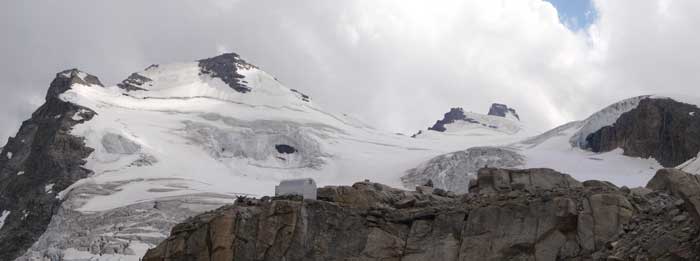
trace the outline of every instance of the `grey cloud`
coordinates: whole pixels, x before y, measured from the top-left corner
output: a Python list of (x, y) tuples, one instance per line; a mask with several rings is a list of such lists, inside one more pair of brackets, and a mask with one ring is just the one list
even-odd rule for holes
[[(595, 3), (602, 13), (592, 32), (572, 32), (560, 23), (552, 5), (538, 0), (517, 1), (461, 0), (441, 1), (437, 4), (426, 1), (327, 1), (317, 0), (283, 1), (260, 0), (106, 1), (75, 0), (71, 1), (3, 1), (0, 5), (1, 60), (0, 135), (13, 135), (20, 121), (37, 106), (55, 72), (75, 66), (98, 76), (107, 84), (113, 84), (150, 64), (193, 60), (212, 56), (223, 50), (234, 51), (273, 74), (289, 87), (299, 89), (311, 95), (317, 103), (333, 111), (355, 114), (379, 128), (407, 132), (424, 129), (452, 106), (461, 106), (468, 110), (486, 112), (491, 102), (503, 102), (517, 108), (524, 119), (543, 130), (566, 121), (580, 118), (617, 99), (657, 90), (651, 83), (672, 83), (663, 87), (687, 86), (696, 80), (697, 52), (688, 47), (697, 46), (697, 37), (684, 44), (673, 41), (700, 23), (692, 17), (700, 8), (690, 1), (673, 1), (674, 5), (689, 5), (667, 10), (676, 21), (650, 25), (643, 17), (620, 15), (632, 12), (652, 12), (659, 8), (625, 1)], [(655, 76), (653, 68), (667, 65), (684, 68)], [(635, 62), (645, 57), (639, 51), (658, 62)], [(677, 45), (687, 52), (678, 58)], [(626, 86), (618, 91), (612, 91), (618, 86)], [(637, 36), (637, 31), (648, 36)]]

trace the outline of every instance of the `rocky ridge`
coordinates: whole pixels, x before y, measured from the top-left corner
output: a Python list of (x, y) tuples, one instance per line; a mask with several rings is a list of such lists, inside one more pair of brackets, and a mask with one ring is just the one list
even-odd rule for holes
[(654, 98), (646, 97), (640, 100), (637, 107), (620, 115), (613, 125), (603, 127), (586, 137), (588, 148), (595, 152), (606, 152), (619, 148), (623, 149), (625, 155), (645, 158), (652, 157), (665, 167), (675, 167), (697, 156), (700, 151), (700, 115), (695, 116), (700, 110), (697, 106), (665, 98)]
[(245, 77), (238, 72), (241, 69), (255, 68), (255, 66), (245, 61), (238, 55), (234, 53), (226, 53), (215, 57), (199, 60), (199, 66), (202, 74), (206, 74), (220, 79), (225, 83), (238, 92), (245, 93), (252, 91), (250, 87), (246, 85), (246, 81), (241, 80)]
[(427, 129), (430, 130), (442, 132), (446, 131), (445, 125), (452, 123), (456, 121), (461, 120), (470, 122), (475, 123), (479, 123), (471, 119), (467, 119), (462, 108), (451, 108), (449, 112), (445, 113), (443, 119), (437, 121), (433, 126)]
[(632, 189), (620, 188), (603, 181), (578, 182), (568, 175), (545, 169), (514, 170), (485, 168), (480, 170), (469, 194), (460, 195), (420, 185), (415, 191), (405, 191), (370, 182), (360, 182), (350, 186), (318, 188), (319, 200), (304, 200), (296, 198), (239, 199), (237, 203), (191, 218), (175, 227), (169, 239), (147, 252), (144, 261), (173, 260), (693, 260), (698, 258), (700, 243), (698, 239), (698, 202), (700, 187), (696, 177), (676, 170), (661, 170), (646, 188)]
[[(458, 107), (454, 108), (451, 108), (450, 111), (444, 114), (443, 119), (439, 120), (432, 126), (427, 129), (429, 130), (443, 132), (447, 131), (446, 125), (454, 123), (458, 121), (463, 121), (474, 124), (481, 125), (485, 127), (496, 129), (498, 126), (491, 125), (486, 122), (481, 122), (478, 118), (474, 118), (473, 113), (466, 114), (463, 108)], [(521, 120), (520, 119), (515, 109), (511, 108), (503, 104), (495, 103), (489, 108), (488, 116), (493, 116), (497, 117), (508, 118), (509, 115), (517, 120)], [(414, 136), (418, 135), (422, 132), (420, 132)]]
[(85, 160), (93, 150), (85, 145), (84, 139), (71, 135), (70, 131), (72, 127), (90, 120), (96, 115), (93, 110), (59, 99), (59, 95), (69, 89), (74, 84), (102, 86), (98, 78), (75, 69), (59, 72), (49, 87), (45, 104), (32, 114), (31, 118), (23, 123), (16, 136), (9, 139), (0, 156), (0, 212), (5, 216), (3, 224), (0, 228), (0, 260), (12, 260), (26, 251), (44, 232), (61, 203), (58, 193), (67, 188), (77, 180), (87, 177), (92, 171), (84, 168)]

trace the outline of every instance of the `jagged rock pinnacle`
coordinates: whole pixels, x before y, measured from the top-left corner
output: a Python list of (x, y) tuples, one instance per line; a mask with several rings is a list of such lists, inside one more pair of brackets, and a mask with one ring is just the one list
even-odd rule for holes
[(51, 83), (49, 88), (45, 99), (48, 100), (53, 97), (57, 97), (61, 94), (70, 89), (73, 84), (94, 85), (105, 87), (96, 76), (86, 73), (74, 68), (57, 73), (55, 79)]
[(493, 116), (506, 117), (509, 113), (517, 119), (520, 120), (519, 116), (516, 111), (515, 109), (511, 108), (504, 104), (497, 103), (493, 103), (490, 108), (488, 114), (489, 115)]
[(234, 53), (226, 53), (215, 57), (199, 60), (199, 66), (202, 74), (207, 74), (213, 77), (219, 78), (233, 89), (241, 93), (246, 93), (251, 91), (251, 88), (240, 80), (245, 77), (237, 72), (241, 69), (257, 68), (254, 65), (250, 64), (244, 60), (238, 55)]

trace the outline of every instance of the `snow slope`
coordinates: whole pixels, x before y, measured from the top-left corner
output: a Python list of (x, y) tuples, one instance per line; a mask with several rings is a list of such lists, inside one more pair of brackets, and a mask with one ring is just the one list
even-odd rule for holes
[(662, 166), (655, 159), (646, 159), (624, 156), (621, 149), (605, 153), (595, 153), (571, 145), (570, 141), (580, 133), (588, 130), (585, 121), (571, 123), (540, 136), (508, 146), (515, 150), (526, 158), (525, 163), (520, 167), (527, 168), (551, 168), (571, 175), (578, 180), (602, 180), (609, 181), (619, 186), (637, 187), (645, 185)]
[[(700, 105), (700, 99), (686, 94), (684, 95), (647, 95), (634, 97), (617, 102), (595, 113), (583, 121), (570, 123), (528, 140), (511, 145), (527, 158), (525, 167), (548, 167), (571, 174), (579, 180), (596, 179), (609, 181), (619, 186), (645, 186), (648, 181), (662, 166), (653, 158), (640, 158), (623, 156), (623, 149), (619, 149), (604, 153), (594, 153), (587, 150), (586, 137), (604, 127), (613, 125), (621, 115), (636, 108), (643, 99), (671, 99), (675, 101), (696, 106)], [(676, 167), (690, 173), (700, 174), (700, 160), (696, 157)], [(689, 112), (692, 117), (694, 112)]]

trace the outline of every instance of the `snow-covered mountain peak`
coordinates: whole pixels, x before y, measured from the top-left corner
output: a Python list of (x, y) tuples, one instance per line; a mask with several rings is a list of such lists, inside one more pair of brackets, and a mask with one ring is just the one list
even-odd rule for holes
[(75, 84), (79, 84), (89, 86), (94, 85), (98, 86), (103, 87), (103, 85), (97, 77), (74, 68), (75, 69), (70, 69), (57, 73), (55, 78), (51, 83), (46, 96), (46, 100), (57, 97), (61, 94), (65, 92), (69, 89)]
[(200, 60), (195, 62), (158, 65), (151, 65), (143, 71), (134, 73), (117, 85), (123, 91), (129, 96), (146, 99), (183, 99), (206, 98), (232, 102), (237, 102), (255, 106), (290, 107), (299, 107), (312, 106), (308, 96), (296, 90), (285, 87), (273, 76), (246, 61), (236, 54), (228, 53), (214, 57)]
[(252, 88), (247, 83), (243, 78), (246, 77), (241, 73), (246, 70), (259, 69), (253, 65), (248, 63), (235, 53), (227, 53), (214, 57), (200, 60), (199, 65), (202, 74), (206, 74), (212, 77), (219, 78), (233, 89), (239, 92), (244, 93), (250, 92)]
[(497, 103), (493, 103), (490, 108), (488, 114), (489, 115), (493, 116), (497, 116), (511, 119), (520, 120), (519, 116), (514, 108), (511, 108), (504, 104)]
[[(484, 135), (488, 133), (511, 135), (519, 133), (524, 129), (524, 124), (520, 122), (517, 114), (514, 109), (509, 108), (505, 105), (499, 104), (494, 104), (489, 111), (489, 115), (471, 112), (465, 112), (463, 108), (453, 108), (448, 112), (444, 114), (443, 119), (439, 120), (432, 126), (428, 128), (429, 131), (440, 132), (447, 134)], [(424, 133), (420, 132), (417, 136)]]

